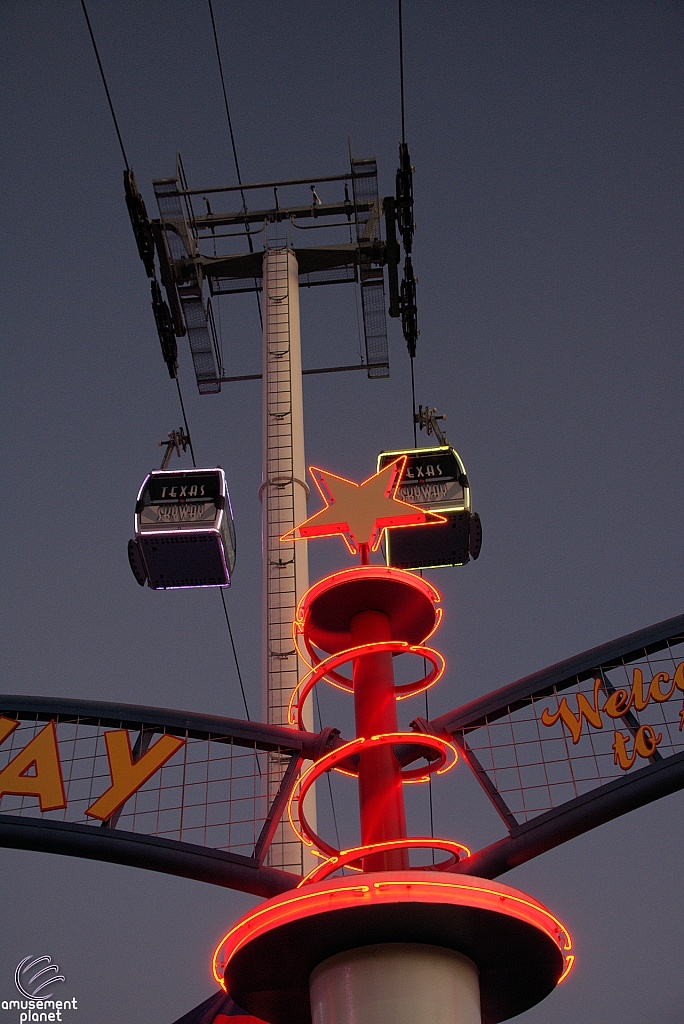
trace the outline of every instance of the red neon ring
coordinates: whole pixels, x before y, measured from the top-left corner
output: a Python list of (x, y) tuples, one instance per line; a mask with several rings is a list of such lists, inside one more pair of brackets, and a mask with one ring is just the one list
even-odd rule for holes
[(420, 592), (434, 604), (438, 604), (442, 598), (440, 592), (426, 580), (405, 570), (390, 567), (375, 565), (357, 566), (332, 573), (313, 584), (300, 600), (296, 609), (294, 622), (299, 632), (303, 632), (309, 604), (328, 590), (334, 580), (336, 584), (351, 579), (356, 580), (362, 577), (368, 579), (395, 579), (400, 581)]
[[(389, 744), (406, 743), (433, 749), (440, 755), (439, 761), (432, 762), (425, 767), (412, 769), (402, 772), (402, 781), (406, 783), (428, 781), (430, 775), (435, 772), (441, 774), (453, 767), (458, 759), (458, 752), (454, 746), (442, 738), (428, 734), (410, 732), (404, 733), (397, 732), (375, 736), (368, 739), (361, 737), (351, 741), (325, 755), (313, 764), (301, 775), (288, 800), (287, 813), (293, 831), (306, 846), (317, 846), (323, 854), (329, 857), (338, 857), (340, 852), (321, 839), (309, 826), (303, 810), (304, 799), (310, 787), (322, 773), (329, 770), (352, 755), (361, 752), (362, 748), (370, 748)], [(295, 824), (292, 808), (296, 799), (298, 806), (297, 815), (301, 829)], [(449, 762), (448, 757), (450, 751), (454, 758)], [(346, 774), (355, 775), (352, 771)]]
[[(445, 659), (440, 653), (431, 648), (421, 645), (410, 645), (405, 641), (381, 641), (347, 649), (325, 659), (318, 659), (314, 653), (310, 652), (317, 663), (308, 675), (301, 680), (292, 692), (288, 708), (288, 722), (292, 725), (297, 724), (300, 730), (304, 728), (302, 717), (305, 700), (312, 689), (322, 679), (331, 682), (331, 677), (344, 681), (344, 686), (340, 683), (334, 684), (348, 692), (353, 692), (353, 682), (331, 670), (349, 661), (374, 653), (412, 653), (427, 659), (432, 665), (431, 671), (420, 679), (408, 684), (402, 684), (395, 687), (395, 695), (397, 700), (405, 699), (428, 689), (440, 679), (445, 669)], [(295, 719), (294, 706), (296, 700), (297, 714)]]
[(227, 966), (245, 944), (283, 925), (320, 914), (362, 905), (386, 905), (410, 900), (421, 902), (427, 906), (447, 903), (501, 913), (537, 927), (555, 943), (564, 959), (564, 968), (557, 985), (566, 978), (575, 961), (572, 939), (566, 927), (546, 907), (527, 895), (500, 883), (470, 876), (446, 875), (430, 878), (429, 873), (413, 870), (361, 876), (358, 880), (347, 878), (330, 879), (327, 883), (309, 884), (306, 888), (293, 890), (272, 898), (243, 917), (222, 938), (216, 947), (212, 961), (212, 972), (217, 983), (226, 991), (225, 974)]
[(321, 660), (306, 634), (304, 639), (305, 646), (311, 660), (313, 670), (324, 664), (328, 666), (324, 674), (327, 681), (348, 692), (353, 692), (352, 681), (334, 670), (334, 666), (343, 664), (347, 660), (352, 660), (350, 652), (355, 651), (354, 658), (361, 657), (365, 653), (375, 653), (379, 651), (386, 651), (394, 654), (415, 653), (428, 659), (433, 664), (433, 669), (428, 675), (413, 683), (400, 685), (395, 688), (396, 699), (401, 700), (420, 693), (434, 685), (443, 675), (446, 661), (440, 653), (424, 645), (412, 645), (405, 641), (382, 641), (371, 644), (365, 644), (355, 648), (350, 648)]
[(458, 861), (471, 855), (470, 849), (464, 845), (454, 841), (438, 839), (434, 837), (412, 837), (377, 843), (341, 851), (337, 857), (333, 857), (315, 868), (304, 877), (297, 887), (322, 881), (337, 870), (350, 865), (354, 866), (354, 862), (372, 854), (404, 849), (424, 848), (450, 851), (451, 856), (433, 865), (428, 865), (412, 870), (443, 871)]

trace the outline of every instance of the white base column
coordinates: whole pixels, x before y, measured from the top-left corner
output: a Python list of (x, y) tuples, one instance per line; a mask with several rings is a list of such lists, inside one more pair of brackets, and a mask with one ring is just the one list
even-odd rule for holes
[(470, 959), (456, 952), (436, 946), (405, 943), (392, 943), (363, 947), (336, 955), (323, 962), (312, 973), (309, 984), (313, 1024), (481, 1024), (479, 978), (478, 970)]

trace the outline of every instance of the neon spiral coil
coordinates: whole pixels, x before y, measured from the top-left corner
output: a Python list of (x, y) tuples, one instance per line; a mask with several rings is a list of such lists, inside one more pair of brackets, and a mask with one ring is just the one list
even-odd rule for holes
[[(368, 926), (375, 942), (396, 942), (408, 929), (413, 941), (466, 951), (478, 970), (484, 1000), (498, 1007), (500, 1020), (516, 1015), (566, 977), (574, 963), (571, 938), (561, 922), (535, 900), (498, 882), (443, 872), (471, 853), (462, 843), (431, 837), (406, 837), (402, 784), (420, 783), (451, 770), (459, 755), (451, 739), (432, 734), (424, 720), (414, 722), (414, 731), (397, 730), (394, 702), (427, 690), (445, 673), (444, 657), (426, 644), (441, 622), (440, 594), (426, 580), (402, 570), (365, 564), (333, 574), (313, 585), (299, 602), (293, 626), (295, 648), (309, 669), (290, 695), (288, 722), (302, 730), (304, 705), (316, 685), (323, 680), (354, 696), (357, 729), (364, 734), (325, 752), (302, 773), (290, 794), (286, 811), (294, 834), (321, 861), (290, 891), (271, 898), (231, 928), (216, 947), (212, 966), (215, 978), (250, 1014), (270, 1020), (275, 992), (283, 1021), (292, 1013), (293, 993), (305, 992), (313, 967), (336, 953), (357, 947)], [(316, 780), (331, 769), (358, 778), (362, 845), (340, 851), (317, 835), (305, 816), (305, 798)], [(429, 665), (419, 680), (397, 686), (389, 657), (408, 653), (424, 658)], [(433, 849), (445, 855), (438, 863), (418, 868), (409, 866), (409, 852), (415, 849)], [(342, 869), (360, 873), (360, 878), (330, 877)], [(353, 662), (352, 679), (339, 669)], [(308, 999), (300, 1022), (310, 1020)], [(518, 977), (523, 977), (523, 998)]]
[[(288, 722), (303, 730), (303, 705), (321, 679), (348, 693), (353, 693), (353, 681), (337, 671), (344, 665), (370, 655), (381, 653), (401, 654), (408, 653), (424, 658), (430, 665), (429, 671), (416, 681), (395, 686), (395, 699), (401, 700), (424, 692), (441, 678), (446, 667), (442, 654), (425, 644), (441, 623), (442, 609), (436, 606), (441, 597), (438, 591), (423, 579), (405, 571), (376, 566), (358, 566), (326, 577), (310, 588), (299, 603), (293, 626), (293, 638), (297, 652), (310, 669), (293, 690), (288, 707)], [(325, 772), (332, 770), (356, 777), (354, 764), (361, 752), (380, 746), (415, 746), (429, 762), (424, 767), (402, 768), (401, 781), (405, 784), (427, 782), (432, 774), (440, 775), (451, 769), (459, 758), (457, 748), (443, 737), (414, 731), (400, 731), (355, 739), (322, 756), (301, 775), (289, 799), (287, 811), (291, 826), (298, 838), (323, 862), (307, 875), (300, 884), (317, 882), (343, 867), (361, 871), (360, 860), (369, 854), (418, 848), (430, 848), (445, 851), (449, 857), (426, 870), (443, 870), (471, 853), (459, 842), (426, 837), (403, 838), (339, 851), (320, 837), (308, 823), (304, 809), (304, 800), (313, 783)], [(395, 638), (352, 646), (347, 644), (323, 657), (319, 656), (316, 630), (311, 628), (312, 609), (336, 587), (342, 589), (364, 583), (381, 588), (394, 587), (394, 605), (400, 608), (407, 598), (419, 601), (424, 621), (417, 626), (418, 634), (408, 638)]]

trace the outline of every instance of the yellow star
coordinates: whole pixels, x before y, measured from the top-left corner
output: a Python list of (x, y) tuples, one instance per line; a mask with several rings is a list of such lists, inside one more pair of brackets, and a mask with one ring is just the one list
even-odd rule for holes
[(406, 456), (402, 456), (360, 484), (312, 466), (310, 472), (325, 503), (324, 508), (281, 537), (282, 541), (341, 535), (351, 553), (356, 553), (358, 547), (375, 551), (379, 546), (384, 529), (432, 524), (447, 521), (444, 517), (395, 498), (395, 494), (406, 465)]

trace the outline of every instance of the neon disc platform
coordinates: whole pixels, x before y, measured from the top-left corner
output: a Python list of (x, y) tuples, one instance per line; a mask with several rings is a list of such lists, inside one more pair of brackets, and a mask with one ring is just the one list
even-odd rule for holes
[(401, 872), (381, 872), (328, 880), (267, 901), (240, 921), (219, 944), (213, 967), (236, 1002), (250, 1013), (272, 1024), (312, 1024), (308, 979), (319, 964), (338, 953), (361, 946), (389, 943), (417, 943), (455, 950), (472, 960), (479, 971), (482, 1024), (496, 1024), (528, 1009), (551, 993), (568, 966), (570, 939), (566, 929), (540, 903), (511, 887), (482, 879), (416, 870)]

